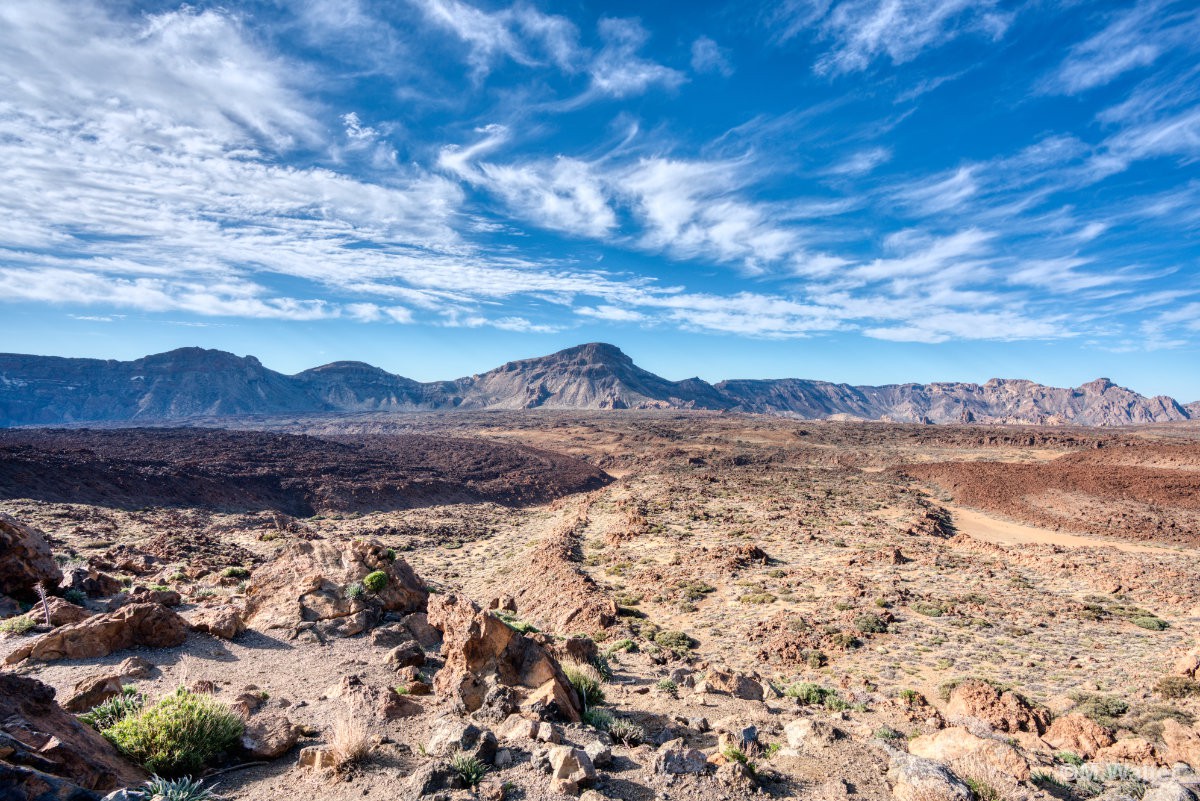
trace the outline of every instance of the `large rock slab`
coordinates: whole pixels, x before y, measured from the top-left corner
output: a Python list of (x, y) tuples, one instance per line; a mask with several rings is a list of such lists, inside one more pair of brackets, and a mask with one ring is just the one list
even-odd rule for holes
[(442, 653), (446, 663), (434, 678), (434, 689), (439, 696), (452, 699), (469, 711), (477, 711), (497, 685), (514, 690), (520, 703), (555, 711), (571, 721), (580, 721), (582, 708), (576, 693), (556, 660), (532, 638), (526, 637), (464, 597), (453, 594), (431, 596), (428, 603), (428, 623), (443, 633)]
[(1038, 734), (1045, 732), (1050, 722), (1050, 714), (1048, 710), (1034, 706), (1011, 690), (1000, 690), (985, 682), (977, 680), (969, 680), (961, 683), (952, 692), (946, 712), (947, 718), (974, 718), (984, 721), (997, 731), (1012, 733), (1027, 732)]
[(9, 595), (19, 598), (31, 598), (38, 581), (44, 582), (48, 588), (56, 587), (62, 579), (62, 575), (44, 535), (40, 531), (20, 522), (9, 515), (0, 513), (0, 595)]
[(7, 665), (25, 660), (48, 661), (98, 657), (136, 646), (155, 648), (175, 647), (185, 642), (187, 631), (186, 623), (178, 614), (158, 604), (147, 603), (124, 606), (113, 612), (93, 616), (79, 622), (58, 628), (15, 651), (6, 658)]
[[(330, 636), (351, 636), (377, 621), (383, 612), (419, 612), (425, 609), (428, 593), (423, 583), (403, 559), (396, 558), (379, 543), (356, 540), (342, 544), (321, 541), (292, 543), (276, 559), (255, 571), (248, 588), (244, 620), (254, 628), (295, 629), (303, 624), (318, 623), (322, 632)], [(367, 592), (351, 598), (346, 589), (377, 570), (387, 575), (387, 584), (376, 592)]]
[(892, 755), (886, 778), (897, 801), (971, 801), (973, 795), (968, 786), (947, 767), (935, 761), (896, 751)]
[(952, 727), (934, 733), (920, 736), (909, 741), (909, 752), (913, 755), (953, 766), (970, 756), (973, 762), (985, 765), (989, 770), (1017, 781), (1026, 781), (1030, 775), (1030, 765), (1014, 747), (1004, 742), (979, 736), (962, 727)]
[(1100, 750), (1115, 743), (1115, 737), (1112, 731), (1081, 714), (1075, 713), (1061, 716), (1055, 719), (1042, 738), (1057, 750), (1070, 751), (1086, 759), (1093, 759)]
[[(5, 750), (12, 749), (0, 763), (0, 769), (12, 766), (27, 771), (21, 777), (16, 770), (9, 778), (14, 782), (29, 782), (32, 787), (36, 779), (28, 775), (29, 770), (47, 774), (66, 783), (91, 791), (106, 792), (117, 788), (138, 785), (148, 777), (141, 770), (124, 760), (110, 743), (97, 733), (63, 710), (55, 700), (55, 690), (39, 681), (3, 672), (0, 676), (0, 745)], [(0, 779), (0, 791), (8, 786), (4, 779)]]

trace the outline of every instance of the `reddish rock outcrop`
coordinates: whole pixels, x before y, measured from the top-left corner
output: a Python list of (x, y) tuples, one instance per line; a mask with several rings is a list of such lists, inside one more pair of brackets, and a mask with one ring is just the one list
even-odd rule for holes
[(983, 765), (1013, 780), (1024, 781), (1030, 777), (1030, 765), (1013, 746), (1001, 741), (977, 736), (964, 727), (951, 727), (935, 733), (917, 737), (909, 742), (909, 753), (917, 756), (953, 766), (957, 763), (969, 757), (971, 761)]
[(86, 677), (77, 682), (71, 695), (62, 702), (63, 709), (75, 713), (83, 713), (108, 700), (121, 694), (123, 689), (119, 676), (106, 673)]
[(525, 636), (462, 596), (438, 594), (429, 599), (428, 623), (442, 632), (445, 664), (434, 678), (434, 689), (439, 696), (450, 698), (460, 703), (469, 711), (479, 710), (487, 697), (499, 688), (509, 688), (516, 694), (518, 703), (545, 708), (554, 707), (558, 713), (572, 721), (581, 720), (581, 708), (576, 694), (556, 660), (532, 638)]
[(240, 611), (230, 604), (217, 607), (203, 607), (194, 611), (187, 619), (192, 630), (213, 635), (225, 639), (231, 639), (244, 632), (246, 627), (242, 619)]
[(1165, 757), (1168, 762), (1183, 762), (1195, 769), (1200, 769), (1200, 729), (1191, 728), (1171, 719), (1163, 721), (1162, 739), (1166, 747)]
[(16, 650), (6, 658), (6, 664), (15, 664), (28, 658), (38, 661), (47, 661), (105, 656), (115, 651), (136, 646), (155, 648), (173, 647), (182, 644), (186, 638), (186, 622), (174, 612), (158, 604), (131, 604), (109, 613), (96, 615), (76, 623), (61, 627)]
[[(253, 627), (295, 629), (305, 624), (317, 624), (318, 630), (329, 636), (351, 636), (377, 622), (383, 611), (418, 612), (424, 609), (428, 594), (422, 582), (403, 559), (395, 558), (379, 543), (356, 540), (342, 545), (321, 541), (292, 543), (273, 561), (255, 571), (248, 589), (244, 621)], [(347, 597), (347, 588), (376, 570), (387, 574), (387, 584), (377, 592), (366, 592), (356, 598)]]
[[(106, 792), (119, 787), (134, 786), (146, 780), (145, 774), (122, 758), (104, 738), (63, 710), (55, 700), (54, 689), (36, 680), (9, 674), (0, 674), (0, 736), (5, 750), (11, 749), (0, 766), (10, 765), (26, 773), (38, 771), (87, 790)], [(15, 782), (24, 780), (14, 775), (8, 778)]]
[(1055, 719), (1042, 738), (1056, 749), (1070, 751), (1086, 759), (1093, 759), (1099, 750), (1115, 743), (1115, 737), (1112, 731), (1083, 715), (1077, 714), (1068, 714)]
[(62, 579), (62, 574), (52, 555), (49, 545), (40, 531), (22, 523), (9, 515), (0, 513), (0, 595), (10, 595), (20, 598), (28, 598), (32, 596), (36, 584), (40, 581), (53, 589)]
[(44, 606), (41, 602), (34, 603), (32, 609), (23, 616), (40, 626), (45, 623), (48, 611), (51, 625), (56, 627), (76, 623), (89, 617), (92, 613), (81, 607), (56, 597), (48, 597)]
[(1050, 722), (1049, 710), (1032, 706), (1024, 699), (1010, 690), (1002, 691), (982, 681), (968, 680), (958, 685), (952, 692), (946, 711), (946, 717), (951, 719), (967, 717), (979, 719), (989, 724), (995, 730), (1010, 733), (1023, 732), (1044, 733)]

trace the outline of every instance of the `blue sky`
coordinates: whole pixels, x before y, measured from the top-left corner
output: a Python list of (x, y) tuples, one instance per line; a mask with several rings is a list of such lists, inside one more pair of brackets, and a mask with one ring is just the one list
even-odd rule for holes
[(1193, 2), (998, 2), (958, 0), (769, 0), (759, 3), (473, 3), (451, 0), (321, 0), (207, 4), (5, 0), (0, 9), (0, 350), (124, 359), (190, 343), (251, 354), (288, 373), (335, 359), (361, 359), (418, 379), (449, 378), (593, 339), (614, 342), (645, 366), (672, 378), (805, 377), (864, 383), (1022, 377), (1069, 386), (1103, 375), (1140, 391), (1200, 400), (1200, 9)]

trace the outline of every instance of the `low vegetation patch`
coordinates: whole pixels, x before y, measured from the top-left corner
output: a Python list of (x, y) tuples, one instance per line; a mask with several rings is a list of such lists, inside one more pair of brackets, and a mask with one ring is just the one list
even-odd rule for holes
[(362, 582), (365, 589), (373, 593), (378, 593), (385, 589), (388, 583), (388, 576), (386, 572), (382, 571), (373, 571), (364, 577)]
[(466, 786), (473, 788), (479, 784), (487, 770), (487, 766), (478, 759), (467, 754), (459, 753), (450, 758), (450, 766), (453, 771)]
[(585, 709), (604, 703), (603, 677), (593, 665), (580, 663), (564, 663), (562, 667), (564, 672), (573, 688), (578, 692)]
[(205, 789), (201, 780), (195, 780), (188, 778), (169, 779), (156, 776), (145, 784), (141, 794), (154, 801), (209, 801), (217, 798), (211, 787)]
[(145, 702), (144, 696), (131, 686), (125, 686), (121, 694), (94, 707), (87, 712), (79, 716), (80, 721), (99, 731), (104, 731), (129, 716), (140, 712)]
[(32, 630), (36, 624), (32, 618), (25, 616), (17, 616), (6, 620), (0, 621), (0, 633), (20, 635), (25, 634)]
[(241, 718), (226, 705), (209, 695), (197, 694), (181, 689), (135, 714), (128, 715), (102, 730), (102, 734), (129, 758), (151, 772), (168, 777), (194, 773), (236, 743), (244, 728)]

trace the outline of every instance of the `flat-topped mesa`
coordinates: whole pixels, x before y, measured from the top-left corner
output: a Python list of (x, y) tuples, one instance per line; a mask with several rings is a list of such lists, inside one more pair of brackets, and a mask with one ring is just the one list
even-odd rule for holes
[(184, 348), (127, 362), (0, 354), (0, 426), (119, 421), (181, 420), (190, 418), (303, 413), (477, 409), (699, 409), (768, 414), (807, 419), (866, 420), (921, 423), (1064, 424), (1107, 426), (1183, 421), (1200, 417), (1200, 402), (1185, 407), (1166, 395), (1148, 398), (1101, 377), (1076, 388), (1049, 387), (1027, 379), (991, 379), (984, 383), (948, 382), (858, 386), (795, 378), (727, 380), (714, 385), (697, 378), (669, 380), (637, 366), (631, 357), (612, 344), (593, 341), (544, 356), (512, 361), (490, 371), (452, 380), (420, 382), (362, 362), (338, 361), (288, 376), (266, 368), (256, 358), (197, 348)]

